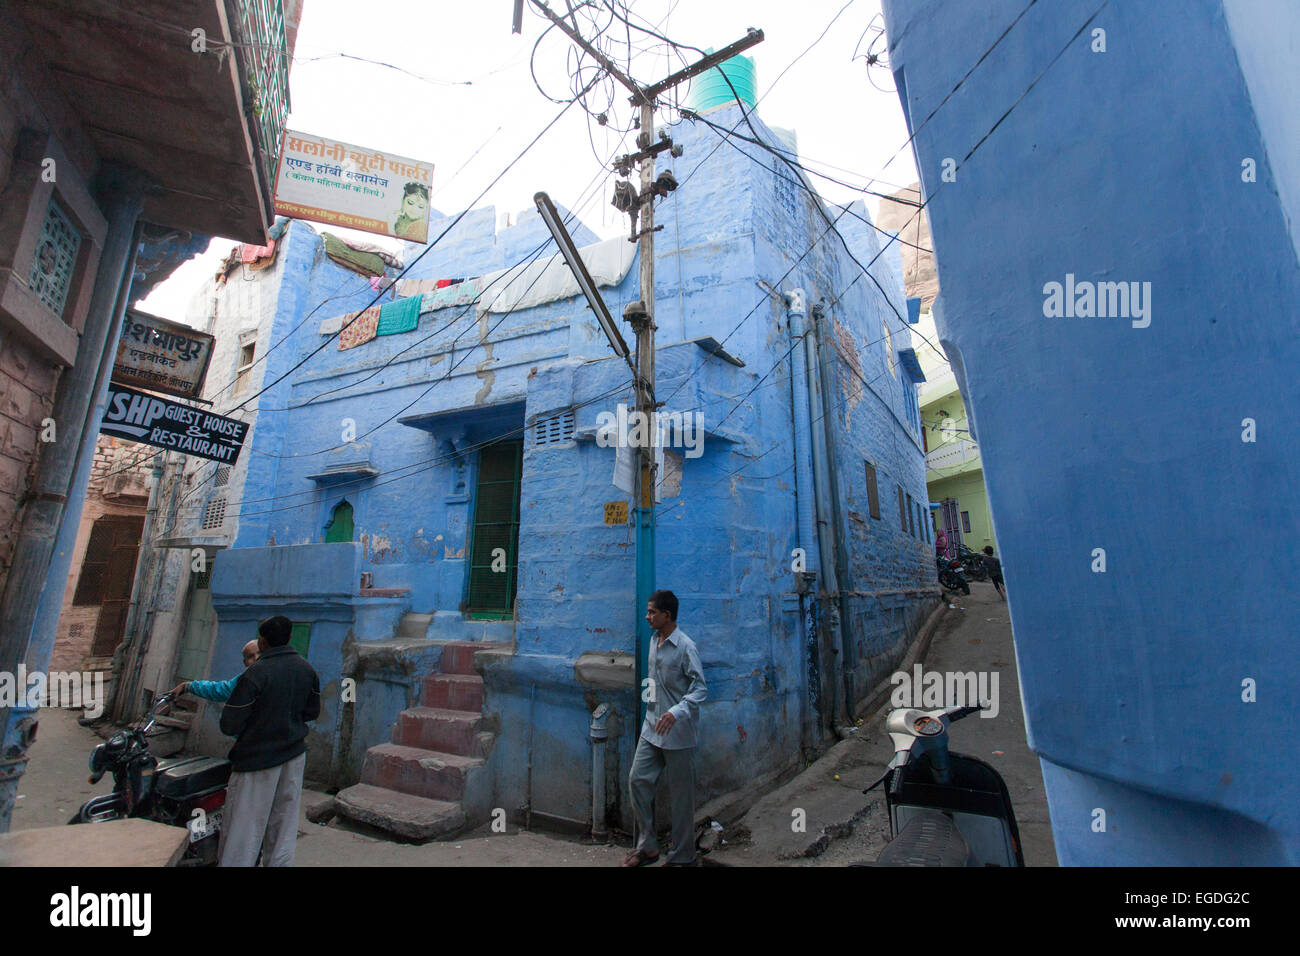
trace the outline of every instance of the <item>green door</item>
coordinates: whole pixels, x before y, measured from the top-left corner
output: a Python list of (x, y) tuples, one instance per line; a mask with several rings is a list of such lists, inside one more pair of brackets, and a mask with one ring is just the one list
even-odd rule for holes
[(520, 488), (523, 443), (521, 439), (495, 443), (485, 447), (480, 452), (468, 586), (467, 616), (480, 619), (506, 620), (512, 618), (516, 592)]

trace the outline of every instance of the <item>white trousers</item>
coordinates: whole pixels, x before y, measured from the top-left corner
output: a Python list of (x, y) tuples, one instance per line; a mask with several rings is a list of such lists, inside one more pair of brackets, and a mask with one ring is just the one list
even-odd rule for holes
[(295, 855), (299, 810), (306, 757), (305, 753), (278, 766), (258, 771), (232, 773), (228, 787), (220, 847), (220, 867), (255, 866), (260, 848), (264, 866), (292, 866)]

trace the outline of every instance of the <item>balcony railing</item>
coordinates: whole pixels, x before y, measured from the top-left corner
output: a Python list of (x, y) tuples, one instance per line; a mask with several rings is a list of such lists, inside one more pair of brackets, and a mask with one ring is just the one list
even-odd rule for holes
[(274, 187), (274, 179), (282, 137), (289, 112), (288, 55), (283, 14), (280, 0), (226, 0), (235, 13), (236, 37), (242, 69), (250, 98), (251, 121), (259, 135), (265, 182), (269, 194)]
[(979, 460), (979, 447), (975, 442), (962, 438), (956, 438), (927, 453), (926, 458), (926, 466), (928, 470), (948, 468)]

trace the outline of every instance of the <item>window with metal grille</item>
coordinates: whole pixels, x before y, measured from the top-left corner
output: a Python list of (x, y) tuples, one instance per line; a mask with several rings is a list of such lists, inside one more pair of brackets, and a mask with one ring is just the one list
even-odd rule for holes
[(962, 529), (964, 534), (971, 534), (970, 512), (966, 511), (961, 512)]
[(799, 210), (797, 202), (799, 186), (794, 171), (780, 160), (776, 160), (773, 164), (775, 198), (783, 212), (792, 219), (797, 216)]
[(557, 444), (573, 440), (575, 425), (575, 414), (573, 410), (569, 410), (561, 414), (534, 422), (534, 445), (539, 446)]
[(231, 466), (227, 465), (219, 465), (216, 470), (214, 481), (214, 488), (220, 488), (226, 486), (229, 481)]
[(870, 517), (878, 520), (881, 518), (877, 483), (877, 476), (875, 466), (869, 462), (865, 462), (866, 482)]
[(226, 499), (224, 495), (219, 495), (210, 500), (206, 506), (201, 527), (205, 530), (220, 528), (224, 523), (226, 508)]
[(915, 513), (912, 496), (907, 495), (908, 531), (912, 536), (916, 537), (916, 532), (914, 520)]
[(194, 574), (194, 588), (201, 590), (205, 590), (210, 589), (212, 571), (210, 568)]
[(45, 306), (62, 318), (72, 282), (82, 238), (80, 233), (55, 200), (51, 199), (38, 241), (28, 286)]
[(908, 523), (905, 494), (901, 486), (896, 486), (897, 491), (898, 505), (900, 517), (900, 528), (905, 531)]

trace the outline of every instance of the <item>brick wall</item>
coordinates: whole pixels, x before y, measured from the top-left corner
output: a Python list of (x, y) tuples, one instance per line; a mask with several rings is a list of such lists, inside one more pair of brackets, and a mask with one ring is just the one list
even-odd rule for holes
[(21, 506), (29, 487), (42, 419), (50, 415), (59, 372), (35, 356), (29, 346), (11, 332), (0, 330), (0, 590), (7, 576), (21, 517)]

